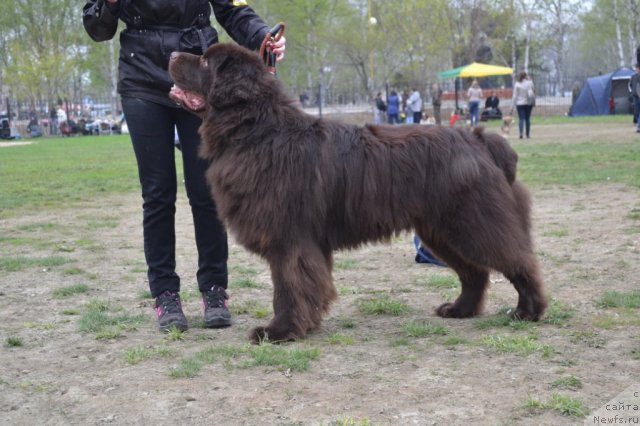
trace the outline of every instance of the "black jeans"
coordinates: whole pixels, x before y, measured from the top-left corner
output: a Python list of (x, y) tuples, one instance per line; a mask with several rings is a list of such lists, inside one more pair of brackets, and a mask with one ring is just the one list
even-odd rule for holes
[(145, 257), (148, 267), (148, 278), (153, 298), (167, 290), (180, 291), (180, 279), (175, 270), (175, 207), (177, 188), (177, 180), (175, 160), (174, 125), (177, 130), (180, 141), (183, 163), (186, 192), (191, 208), (195, 230), (195, 239), (198, 252), (198, 264), (197, 279), (200, 292), (207, 290), (214, 284), (227, 288), (227, 264), (228, 252), (227, 237), (224, 227), (218, 218), (215, 206), (205, 178), (208, 163), (197, 156), (200, 139), (197, 132), (202, 120), (187, 111), (135, 98), (123, 97), (122, 104), (137, 161), (143, 201), (143, 228)]
[(530, 135), (530, 118), (533, 106), (529, 105), (517, 105), (516, 108), (517, 108), (518, 118), (519, 134), (522, 138), (523, 132), (523, 127), (526, 132), (526, 136), (529, 137)]

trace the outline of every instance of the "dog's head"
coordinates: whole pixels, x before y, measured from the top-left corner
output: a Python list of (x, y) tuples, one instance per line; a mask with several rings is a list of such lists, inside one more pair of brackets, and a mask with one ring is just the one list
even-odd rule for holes
[(208, 108), (224, 108), (254, 100), (263, 94), (260, 86), (269, 87), (262, 82), (269, 78), (266, 67), (256, 53), (232, 43), (212, 45), (202, 56), (181, 52), (172, 52), (169, 63), (169, 72), (175, 84), (168, 95), (184, 108), (198, 115), (203, 116)]

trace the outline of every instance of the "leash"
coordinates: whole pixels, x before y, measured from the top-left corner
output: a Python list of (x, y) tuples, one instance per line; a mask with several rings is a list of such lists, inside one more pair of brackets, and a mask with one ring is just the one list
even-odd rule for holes
[(276, 54), (272, 50), (271, 44), (280, 40), (285, 30), (285, 24), (282, 22), (280, 22), (267, 32), (262, 42), (259, 52), (260, 57), (263, 59), (267, 67), (268, 72), (274, 75), (276, 74)]

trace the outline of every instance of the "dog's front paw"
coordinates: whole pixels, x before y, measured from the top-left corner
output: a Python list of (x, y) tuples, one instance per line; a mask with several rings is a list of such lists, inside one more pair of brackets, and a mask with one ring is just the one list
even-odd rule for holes
[(519, 320), (530, 321), (537, 322), (541, 317), (543, 312), (538, 312), (526, 310), (521, 308), (518, 308), (514, 310), (510, 310), (508, 314), (512, 318)]
[(267, 328), (265, 327), (255, 327), (250, 333), (249, 337), (252, 343), (255, 344), (259, 344), (265, 341), (268, 341), (268, 335)]
[(249, 337), (254, 344), (259, 344), (266, 341), (275, 344), (293, 341), (297, 340), (299, 338), (304, 337), (304, 335), (299, 335), (288, 329), (281, 329), (270, 325), (267, 327), (257, 327), (252, 330)]
[(436, 311), (437, 315), (444, 318), (466, 318), (471, 317), (477, 315), (472, 306), (462, 306), (458, 303), (447, 302), (438, 307)]

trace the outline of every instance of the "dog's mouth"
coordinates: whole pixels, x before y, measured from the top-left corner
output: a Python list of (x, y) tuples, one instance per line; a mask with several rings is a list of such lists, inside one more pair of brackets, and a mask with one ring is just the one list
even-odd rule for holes
[(181, 88), (174, 84), (171, 88), (169, 93), (169, 97), (177, 103), (184, 108), (189, 110), (193, 112), (199, 112), (205, 109), (206, 103), (203, 95), (196, 92), (181, 89)]

